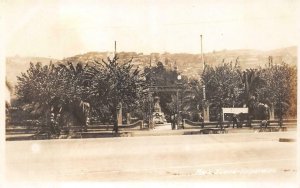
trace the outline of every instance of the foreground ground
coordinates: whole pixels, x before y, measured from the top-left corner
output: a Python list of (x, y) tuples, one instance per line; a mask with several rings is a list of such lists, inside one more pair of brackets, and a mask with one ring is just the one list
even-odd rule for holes
[(295, 142), (279, 142), (279, 138), (296, 138), (296, 132), (256, 133), (241, 133), (218, 135), (157, 136), (114, 138), (82, 139), (6, 142), (6, 178), (7, 182), (38, 181), (127, 181), (192, 181), (217, 182), (243, 181), (285, 182), (292, 183), (296, 182), (297, 147)]

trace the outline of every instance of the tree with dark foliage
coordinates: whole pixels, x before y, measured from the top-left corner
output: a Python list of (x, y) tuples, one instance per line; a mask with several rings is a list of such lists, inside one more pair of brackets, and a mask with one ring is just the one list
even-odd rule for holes
[(93, 77), (90, 81), (91, 85), (89, 89), (89, 94), (94, 106), (100, 105), (100, 107), (104, 105), (108, 107), (112, 115), (113, 113), (114, 124), (114, 128), (115, 132), (118, 132), (117, 117), (117, 111), (120, 105), (121, 104), (130, 111), (140, 104), (139, 102), (143, 95), (142, 91), (145, 86), (143, 82), (142, 76), (139, 69), (133, 69), (132, 60), (130, 60), (127, 62), (120, 62), (118, 56), (116, 55), (111, 59), (107, 57), (107, 61), (103, 60), (100, 62), (95, 62)]

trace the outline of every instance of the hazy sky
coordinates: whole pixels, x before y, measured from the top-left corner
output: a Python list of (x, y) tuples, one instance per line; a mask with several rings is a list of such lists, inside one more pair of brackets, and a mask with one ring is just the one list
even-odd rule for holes
[(17, 55), (26, 56), (37, 56), (61, 58), (91, 51), (114, 51), (114, 40), (118, 42), (117, 51), (156, 52), (177, 52), (200, 53), (200, 34), (204, 35), (203, 42), (204, 52), (209, 52), (215, 50), (248, 48), (266, 50), (280, 48), (298, 44), (296, 11), (299, 3), (295, 0), (278, 1), (274, 0), (233, 0), (229, 1), (187, 0), (159, 0), (155, 1), (139, 0), (126, 0), (122, 1), (108, 0), (97, 1), (87, 0), (80, 1), (56, 0), (41, 1), (37, 0), (18, 0), (14, 1), (2, 0), (2, 7), (5, 14), (1, 18), (4, 23), (4, 31), (6, 42), (5, 50), (7, 56)]

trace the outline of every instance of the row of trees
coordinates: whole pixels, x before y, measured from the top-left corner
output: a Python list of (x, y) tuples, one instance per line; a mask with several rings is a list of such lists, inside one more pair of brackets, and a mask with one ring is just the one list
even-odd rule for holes
[(113, 121), (117, 130), (117, 124), (116, 120), (117, 114), (117, 109), (120, 102), (127, 111), (140, 107), (139, 101), (141, 101), (143, 88), (145, 85), (139, 69), (133, 69), (132, 61), (124, 62), (118, 62), (118, 57), (114, 56), (111, 60), (109, 57), (106, 61), (99, 62), (95, 61), (87, 64), (77, 63), (74, 64), (70, 62), (64, 63), (45, 65), (43, 67), (41, 63), (30, 63), (30, 68), (18, 78), (18, 84), (16, 88), (16, 93), (18, 97), (18, 102), (25, 110), (29, 111), (36, 116), (44, 120), (49, 116), (51, 106), (68, 104), (79, 100), (89, 102), (93, 110), (92, 114), (99, 117), (103, 121)]
[[(32, 112), (37, 118), (46, 119), (52, 105), (69, 103), (73, 101), (80, 100), (91, 103), (93, 117), (97, 117), (103, 122), (113, 122), (117, 129), (117, 108), (122, 104), (123, 111), (132, 113), (141, 118), (145, 118), (149, 117), (151, 101), (154, 95), (160, 97), (162, 110), (167, 116), (173, 114), (178, 103), (180, 104), (181, 115), (190, 118), (201, 111), (203, 104), (203, 85), (205, 85), (206, 91), (206, 101), (210, 106), (211, 121), (215, 119), (217, 114), (221, 112), (221, 107), (249, 107), (250, 113), (254, 118), (260, 118), (259, 107), (263, 103), (275, 109), (275, 113), (280, 119), (285, 115), (292, 117), (296, 117), (296, 67), (288, 65), (284, 63), (278, 65), (268, 64), (270, 65), (257, 69), (253, 69), (241, 70), (238, 60), (235, 64), (227, 63), (213, 67), (206, 65), (202, 75), (199, 79), (189, 79), (185, 76), (182, 80), (177, 80), (178, 72), (175, 70), (167, 70), (160, 61), (156, 66), (151, 67), (147, 67), (142, 70), (133, 67), (132, 61), (120, 61), (116, 55), (112, 59), (108, 58), (106, 61), (85, 63), (65, 62), (55, 64), (43, 65), (39, 63), (33, 64), (32, 62), (27, 72), (18, 77), (18, 83), (16, 92), (18, 97), (18, 104), (28, 111)], [(179, 102), (174, 92), (149, 93), (147, 88), (154, 85), (163, 86), (177, 86), (180, 84)]]
[(249, 107), (249, 114), (256, 119), (263, 119), (262, 107), (267, 106), (274, 109), (277, 118), (290, 117), (296, 117), (296, 110), (297, 96), (296, 92), (297, 84), (297, 71), (295, 66), (290, 66), (283, 62), (280, 64), (270, 64), (258, 69), (253, 69), (241, 70), (238, 62), (234, 63), (226, 63), (213, 67), (206, 65), (200, 81), (195, 80), (190, 83), (190, 88), (193, 88), (192, 91), (185, 95), (187, 106), (193, 105), (195, 110), (197, 105), (202, 108), (203, 102), (201, 102), (203, 98), (203, 92), (202, 88), (205, 84), (206, 92), (206, 99), (210, 106), (210, 110), (211, 118), (216, 118), (217, 114), (221, 113), (221, 107)]

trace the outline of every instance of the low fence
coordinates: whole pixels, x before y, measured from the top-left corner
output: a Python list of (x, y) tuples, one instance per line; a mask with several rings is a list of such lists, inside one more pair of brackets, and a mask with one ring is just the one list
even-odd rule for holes
[[(194, 129), (207, 128), (211, 128), (219, 126), (220, 124), (220, 122), (194, 122), (187, 119), (184, 119), (183, 121), (182, 128), (185, 129)], [(223, 121), (221, 125), (224, 127), (228, 127), (230, 126), (230, 122), (228, 121)]]
[[(119, 125), (118, 128), (123, 129), (142, 129), (144, 126), (143, 120), (138, 120), (128, 125), (127, 124)], [(101, 122), (95, 123), (94, 121), (94, 123), (88, 126), (88, 129), (108, 130), (112, 130), (113, 128), (113, 124), (101, 124)]]
[[(297, 126), (297, 119), (285, 119), (281, 122), (278, 120), (273, 120), (269, 121), (267, 127), (261, 127), (261, 120), (257, 120), (247, 121), (240, 122), (240, 127), (248, 127), (254, 129), (265, 131), (280, 130), (287, 130), (287, 128), (295, 129)], [(43, 126), (39, 125), (35, 122), (30, 123), (26, 122), (24, 126), (15, 126), (11, 125), (6, 127), (6, 135), (9, 136), (27, 134), (36, 134), (43, 130)], [(232, 122), (228, 121), (220, 122), (203, 122), (205, 123), (198, 122), (194, 122), (187, 119), (184, 119), (181, 127), (178, 128), (189, 129), (195, 129), (204, 130), (201, 128), (208, 129), (213, 129), (217, 127), (228, 128), (232, 126)], [(113, 125), (108, 125), (98, 124), (96, 125), (90, 125), (87, 127), (88, 131), (82, 134), (88, 134), (111, 133), (113, 130)], [(144, 129), (144, 123), (141, 119), (137, 121), (132, 123), (128, 125), (123, 125), (119, 126), (119, 130), (122, 131), (139, 130)], [(75, 132), (82, 133), (82, 127), (72, 127), (68, 132)], [(46, 126), (45, 129), (50, 128)], [(43, 131), (47, 133), (47, 130)]]
[(139, 120), (135, 122), (128, 125), (124, 125), (118, 127), (121, 129), (142, 129), (144, 126), (143, 120)]
[[(222, 125), (223, 127), (227, 128), (233, 125), (232, 121), (216, 122), (217, 121), (211, 122), (194, 122), (187, 119), (184, 119), (183, 121), (182, 128), (185, 129), (199, 129), (203, 127), (204, 128), (210, 128), (220, 126)], [(292, 127), (296, 127), (297, 125), (297, 120), (295, 119), (285, 119), (281, 122), (278, 120), (269, 120), (268, 122), (268, 126), (279, 126)], [(253, 120), (249, 121), (245, 121), (239, 122), (239, 126), (242, 127), (257, 127), (261, 125), (262, 120)]]

